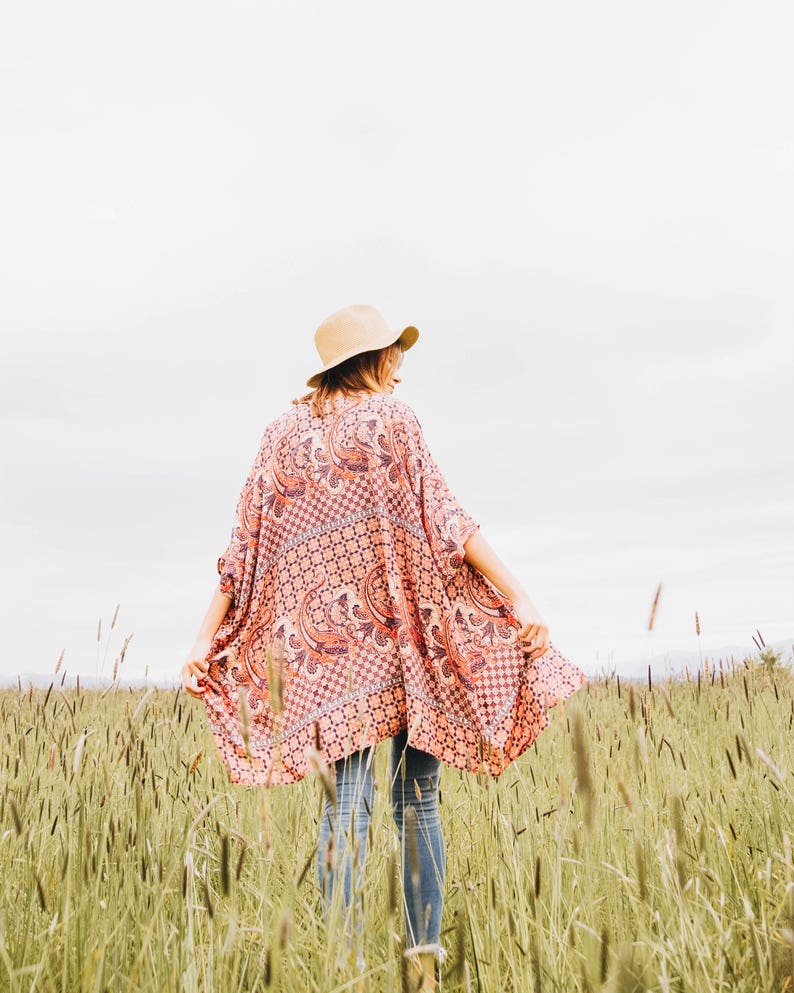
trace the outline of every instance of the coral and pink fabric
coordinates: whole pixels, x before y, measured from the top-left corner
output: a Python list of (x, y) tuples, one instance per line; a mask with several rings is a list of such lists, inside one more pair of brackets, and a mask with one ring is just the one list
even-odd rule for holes
[(533, 662), (516, 639), (519, 626), (508, 600), (464, 559), (464, 544), (479, 525), (456, 500), (428, 449), (418, 418), (408, 404), (391, 395), (366, 393), (337, 398), (336, 412), (317, 417), (306, 403), (296, 404), (268, 425), (238, 501), (230, 543), (218, 561), (221, 588), (233, 601), (211, 645), (204, 699), (211, 729), (232, 782), (252, 785), (296, 782), (306, 775), (315, 748), (328, 763), (407, 728), (409, 743), (460, 769), (498, 775), (531, 744), (548, 723), (547, 710), (585, 684), (585, 674), (554, 647)]

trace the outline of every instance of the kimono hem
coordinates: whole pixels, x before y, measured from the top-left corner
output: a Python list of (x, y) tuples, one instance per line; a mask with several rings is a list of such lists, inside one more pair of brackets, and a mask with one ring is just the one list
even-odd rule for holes
[(463, 770), (499, 775), (548, 726), (547, 710), (585, 684), (585, 674), (553, 646), (533, 662), (516, 637), (520, 627), (509, 600), (464, 559), (464, 544), (480, 525), (457, 501), (428, 449), (419, 421), (410, 406), (391, 395), (364, 393), (337, 398), (336, 411), (317, 418), (306, 403), (294, 405), (267, 426), (237, 503), (230, 540), (217, 565), (221, 589), (233, 601), (211, 644), (203, 698), (212, 733), (232, 783), (253, 785), (299, 782), (319, 759), (329, 763), (407, 729), (409, 744)]

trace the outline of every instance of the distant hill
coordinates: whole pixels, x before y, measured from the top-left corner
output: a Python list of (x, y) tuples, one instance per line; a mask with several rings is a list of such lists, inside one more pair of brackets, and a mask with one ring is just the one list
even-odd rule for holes
[[(62, 682), (62, 672), (56, 675), (44, 673), (30, 672), (23, 672), (16, 675), (0, 674), (0, 688), (21, 687), (25, 691), (31, 684), (36, 688), (46, 689), (52, 682), (55, 687), (75, 688), (78, 676), (67, 673)], [(173, 681), (148, 679), (143, 677), (117, 680), (118, 688), (147, 688), (154, 687), (170, 689), (175, 689), (180, 683)], [(79, 675), (80, 687), (88, 689), (105, 689), (112, 685), (112, 679)]]
[[(647, 680), (648, 667), (650, 663), (652, 681), (661, 680), (671, 675), (684, 675), (687, 668), (692, 675), (708, 660), (709, 669), (719, 668), (721, 660), (724, 671), (730, 671), (732, 660), (734, 665), (739, 666), (746, 657), (758, 657), (759, 651), (753, 644), (749, 647), (745, 644), (724, 645), (718, 648), (704, 647), (702, 652), (673, 650), (659, 653), (642, 660), (614, 663), (610, 666), (603, 666), (598, 670), (599, 674), (614, 671), (623, 679)], [(794, 664), (794, 638), (788, 638), (765, 644), (767, 649), (772, 649), (780, 654), (783, 665), (791, 668)]]

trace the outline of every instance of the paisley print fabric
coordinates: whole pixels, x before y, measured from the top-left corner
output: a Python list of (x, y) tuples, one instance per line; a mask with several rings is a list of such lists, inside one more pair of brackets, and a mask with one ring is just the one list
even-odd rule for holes
[(552, 646), (533, 663), (517, 641), (519, 626), (508, 600), (464, 560), (464, 543), (480, 526), (455, 499), (427, 446), (417, 416), (407, 404), (391, 395), (364, 392), (337, 400), (336, 412), (317, 418), (306, 404), (295, 405), (268, 425), (238, 501), (230, 541), (217, 563), (221, 589), (233, 601), (211, 644), (204, 699), (213, 735), (232, 782), (252, 785), (296, 782), (305, 776), (316, 748), (328, 763), (407, 729), (409, 743), (460, 769), (498, 775), (548, 726), (547, 710), (585, 684), (584, 673)]

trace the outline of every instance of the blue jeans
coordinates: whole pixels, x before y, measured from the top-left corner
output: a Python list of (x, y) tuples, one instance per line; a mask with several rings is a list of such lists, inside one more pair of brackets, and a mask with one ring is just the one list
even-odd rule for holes
[[(407, 745), (407, 732), (403, 731), (391, 739), (391, 785), (392, 807), (400, 841), (405, 922), (409, 947), (439, 944), (446, 864), (446, 854), (438, 808), (438, 791), (441, 762), (434, 757)], [(327, 901), (331, 900), (336, 879), (342, 874), (344, 887), (344, 906), (349, 909), (353, 898), (361, 933), (360, 878), (365, 855), (370, 816), (373, 808), (374, 791), (370, 768), (373, 749), (369, 747), (335, 763), (337, 798), (336, 818), (330, 800), (326, 798), (319, 832), (317, 865), (319, 886)]]

